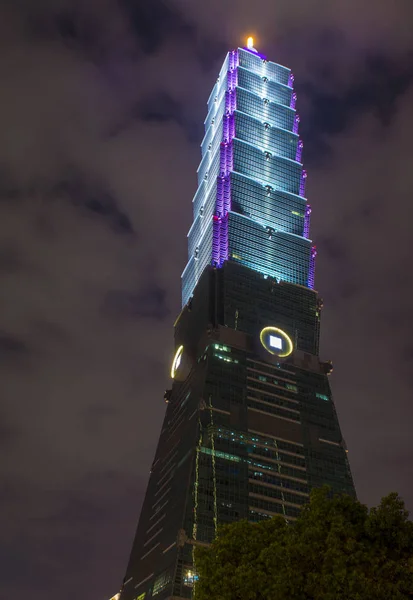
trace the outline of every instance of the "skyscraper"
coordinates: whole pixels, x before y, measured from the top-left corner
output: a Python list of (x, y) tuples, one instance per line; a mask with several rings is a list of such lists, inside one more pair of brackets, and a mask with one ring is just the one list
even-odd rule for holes
[(320, 298), (314, 288), (315, 248), (309, 238), (310, 208), (305, 199), (305, 173), (301, 160), (303, 145), (298, 135), (299, 119), (295, 109), (294, 79), (289, 69), (269, 61), (255, 50), (250, 40), (246, 48), (229, 51), (209, 99), (197, 189), (193, 202), (193, 223), (188, 235), (188, 261), (182, 276), (182, 310), (175, 324), (175, 354), (171, 366), (172, 389), (165, 391), (166, 413), (121, 594), (121, 600), (137, 600), (190, 598), (196, 577), (193, 561), (193, 547), (212, 541), (219, 524), (241, 519), (257, 521), (279, 515), (294, 520), (312, 488), (328, 483), (333, 490), (354, 494), (354, 487), (328, 381), (332, 365), (319, 359)]

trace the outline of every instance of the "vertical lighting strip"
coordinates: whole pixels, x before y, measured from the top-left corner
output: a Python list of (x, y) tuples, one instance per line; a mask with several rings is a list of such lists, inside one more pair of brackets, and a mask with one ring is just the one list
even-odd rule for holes
[(210, 423), (210, 437), (212, 453), (213, 482), (213, 488), (214, 510), (214, 515), (213, 519), (214, 523), (215, 536), (217, 536), (218, 522), (217, 499), (216, 474), (215, 452), (214, 431), (213, 413), (212, 398), (213, 397), (209, 396)]
[(310, 227), (311, 206), (307, 203), (305, 210), (304, 224), (303, 235), (304, 238), (309, 239)]
[[(280, 461), (281, 463), (281, 458), (279, 454), (279, 450), (277, 441), (278, 440), (274, 439), (274, 443), (276, 450), (276, 460), (279, 461), (277, 465), (278, 472), (281, 474), (281, 466)], [(283, 512), (284, 518), (286, 518), (285, 501), (284, 493), (282, 489), (281, 491), (282, 508)], [(282, 477), (281, 479), (281, 488), (282, 486)]]
[(303, 169), (301, 174), (300, 185), (299, 195), (303, 197), (305, 197), (305, 192), (307, 175), (307, 171)]
[(295, 160), (300, 163), (301, 163), (303, 148), (303, 141), (301, 140), (299, 140), (297, 146), (296, 155)]
[(229, 69), (227, 75), (227, 90), (225, 94), (225, 113), (223, 117), (223, 137), (220, 149), (220, 171), (217, 183), (217, 192), (215, 212), (213, 219), (213, 232), (212, 265), (220, 268), (229, 257), (228, 228), (228, 213), (231, 209), (231, 201), (230, 174), (233, 169), (233, 148), (232, 141), (235, 136), (235, 121), (234, 112), (236, 108), (236, 87), (238, 83), (238, 71), (237, 69), (239, 60), (238, 51), (233, 50), (229, 54)]
[(213, 218), (213, 228), (212, 251), (212, 265), (215, 267), (219, 267), (220, 259), (220, 220), (218, 216), (214, 215)]
[[(194, 541), (197, 539), (197, 533), (198, 525), (197, 521), (198, 517), (198, 499), (199, 491), (198, 493), (199, 483), (199, 457), (200, 451), (202, 444), (202, 426), (200, 417), (199, 415), (198, 420), (200, 435), (196, 449), (195, 477), (194, 492), (194, 515), (192, 535)], [(192, 557), (193, 569), (196, 573), (196, 567), (195, 544), (192, 544)], [(193, 592), (195, 597), (195, 580), (194, 578), (193, 587)]]
[(198, 422), (200, 431), (200, 434), (196, 450), (195, 478), (194, 487), (194, 516), (192, 536), (195, 541), (197, 538), (197, 529), (198, 525), (197, 521), (198, 517), (198, 500), (199, 476), (199, 459), (200, 449), (202, 445), (202, 426), (201, 421), (199, 416)]
[(293, 133), (297, 134), (299, 129), (300, 117), (297, 113), (294, 118), (293, 131)]
[(315, 279), (315, 261), (317, 253), (315, 244), (311, 249), (310, 265), (309, 270), (308, 283), (308, 287), (312, 289), (314, 289)]

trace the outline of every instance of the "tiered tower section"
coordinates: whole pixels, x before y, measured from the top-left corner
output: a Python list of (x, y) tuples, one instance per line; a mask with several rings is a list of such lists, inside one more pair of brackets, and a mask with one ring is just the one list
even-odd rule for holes
[(202, 158), (198, 171), (198, 188), (193, 200), (193, 223), (188, 235), (188, 262), (182, 276), (182, 305), (187, 303), (207, 264), (220, 268), (226, 260), (235, 261), (272, 278), (313, 288), (315, 249), (309, 239), (309, 222), (311, 210), (305, 199), (306, 172), (301, 162), (303, 145), (298, 132), (300, 120), (295, 108), (296, 98), (293, 88), (294, 77), (289, 69), (269, 61), (253, 49), (238, 49), (228, 53), (208, 101), (208, 113), (205, 122), (205, 134), (202, 144)]

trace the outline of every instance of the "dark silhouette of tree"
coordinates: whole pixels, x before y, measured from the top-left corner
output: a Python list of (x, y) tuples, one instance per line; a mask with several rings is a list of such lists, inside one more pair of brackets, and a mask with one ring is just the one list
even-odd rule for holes
[(222, 527), (217, 538), (209, 548), (197, 548), (195, 554), (198, 579), (195, 590), (195, 600), (402, 600), (413, 596), (413, 525), (400, 498), (395, 492), (383, 498), (379, 506), (370, 510), (357, 500), (345, 495), (331, 496), (328, 488), (313, 490), (308, 505), (304, 506), (296, 521), (288, 523), (281, 517), (257, 523), (242, 521)]

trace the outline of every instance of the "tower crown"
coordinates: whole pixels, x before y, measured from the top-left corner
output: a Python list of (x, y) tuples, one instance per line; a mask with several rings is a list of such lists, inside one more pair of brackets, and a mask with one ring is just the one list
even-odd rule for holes
[(226, 261), (235, 261), (268, 277), (313, 288), (315, 252), (309, 239), (310, 208), (305, 199), (306, 172), (301, 164), (303, 144), (299, 137), (299, 117), (296, 111), (296, 95), (293, 88), (294, 78), (289, 69), (268, 60), (254, 48), (254, 38), (249, 36), (246, 48), (239, 48), (228, 53), (208, 101), (208, 111), (205, 123), (205, 134), (201, 146), (202, 157), (198, 170), (198, 188), (193, 200), (193, 223), (188, 234), (188, 261), (182, 276), (182, 305), (186, 304), (207, 265), (221, 268)]

